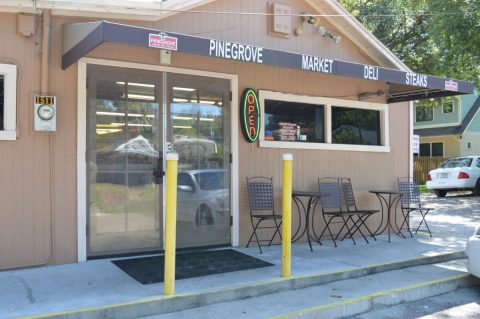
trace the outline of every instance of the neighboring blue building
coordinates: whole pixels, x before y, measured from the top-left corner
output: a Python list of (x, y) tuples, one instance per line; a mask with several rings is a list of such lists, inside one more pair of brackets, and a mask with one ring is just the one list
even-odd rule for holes
[[(480, 94), (473, 94), (447, 98), (438, 99), (432, 102), (420, 102), (415, 103), (414, 135), (415, 134), (420, 136), (420, 156), (434, 157), (436, 156), (445, 157), (449, 157), (480, 154), (480, 116), (479, 112), (480, 104)], [(426, 103), (431, 105), (426, 107)]]

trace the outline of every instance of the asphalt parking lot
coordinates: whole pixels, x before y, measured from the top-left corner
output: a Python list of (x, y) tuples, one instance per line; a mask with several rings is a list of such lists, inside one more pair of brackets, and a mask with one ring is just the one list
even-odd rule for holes
[[(438, 198), (432, 193), (421, 194), (422, 206), (434, 208), (427, 216), (427, 221), (432, 231), (434, 237), (443, 237), (449, 233), (455, 233), (456, 237), (467, 238), (471, 236), (476, 226), (480, 224), (480, 196), (475, 196), (468, 192), (450, 192), (443, 198)], [(412, 217), (414, 226), (416, 221), (419, 221), (418, 216)]]

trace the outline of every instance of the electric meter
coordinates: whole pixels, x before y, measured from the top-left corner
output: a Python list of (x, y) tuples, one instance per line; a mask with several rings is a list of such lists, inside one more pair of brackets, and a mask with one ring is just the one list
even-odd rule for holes
[(34, 131), (56, 131), (56, 96), (50, 96), (34, 95)]

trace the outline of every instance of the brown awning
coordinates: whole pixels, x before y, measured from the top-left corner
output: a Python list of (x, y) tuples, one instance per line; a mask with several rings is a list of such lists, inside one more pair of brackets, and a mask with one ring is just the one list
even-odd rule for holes
[(64, 25), (63, 34), (63, 45), (62, 66), (63, 70), (76, 62), (96, 47), (105, 42), (117, 43), (168, 50), (258, 64), (264, 64), (327, 74), (350, 77), (383, 82), (389, 85), (387, 97), (387, 102), (391, 103), (473, 93), (474, 86), (471, 82), (450, 79), (380, 67), (349, 62), (305, 54), (288, 52), (270, 49), (257, 46), (163, 31), (103, 21), (87, 23), (69, 24)]

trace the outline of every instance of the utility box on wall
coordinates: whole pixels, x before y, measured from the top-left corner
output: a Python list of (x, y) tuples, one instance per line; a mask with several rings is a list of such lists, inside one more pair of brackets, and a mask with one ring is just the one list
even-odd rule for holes
[(56, 104), (57, 98), (54, 96), (34, 95), (34, 131), (56, 131)]

